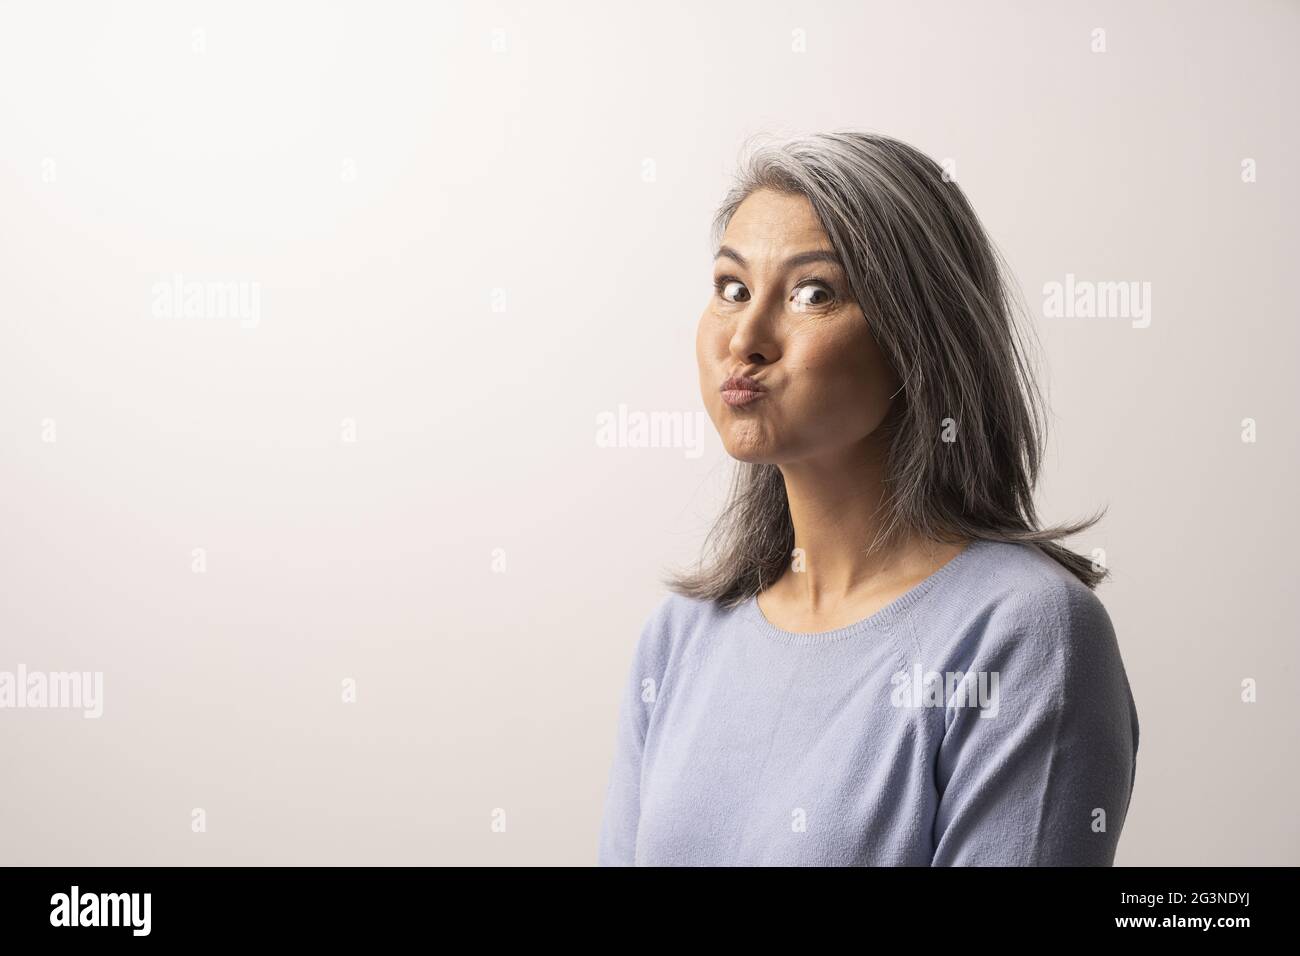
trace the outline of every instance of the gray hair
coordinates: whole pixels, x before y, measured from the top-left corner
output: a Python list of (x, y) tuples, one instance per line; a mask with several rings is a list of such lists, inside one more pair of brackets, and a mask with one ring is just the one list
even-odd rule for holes
[[(754, 191), (765, 189), (807, 197), (845, 269), (852, 294), (870, 321), (874, 338), (902, 385), (882, 428), (887, 449), (885, 492), (879, 532), (867, 548), (887, 548), (908, 532), (938, 542), (969, 539), (1025, 543), (1039, 548), (1092, 589), (1108, 572), (1058, 542), (1093, 525), (1105, 512), (1068, 526), (1040, 528), (1033, 500), (1045, 440), (1044, 405), (1016, 316), (1023, 312), (1004, 260), (989, 240), (967, 198), (938, 164), (915, 148), (886, 136), (841, 130), (761, 145), (748, 151), (735, 182), (717, 212), (712, 226), (715, 249), (738, 206)], [(727, 504), (704, 544), (710, 558), (693, 571), (673, 573), (664, 583), (677, 593), (734, 607), (782, 577), (795, 543), (783, 476), (776, 465), (738, 462)], [(939, 441), (946, 418), (960, 430), (957, 441)]]

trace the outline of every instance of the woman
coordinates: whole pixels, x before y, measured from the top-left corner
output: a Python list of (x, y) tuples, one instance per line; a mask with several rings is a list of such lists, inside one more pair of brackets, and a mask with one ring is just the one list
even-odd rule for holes
[(598, 853), (601, 865), (1111, 865), (1135, 778), (1139, 723), (1110, 620), (1092, 589), (1107, 572), (1058, 542), (1095, 522), (1041, 529), (1032, 500), (1043, 440), (1040, 406), (998, 257), (963, 194), (933, 161), (905, 143), (846, 131), (766, 146), (751, 155), (715, 220), (714, 291), (698, 325), (697, 354), (703, 399), (728, 453), (740, 461), (729, 504), (711, 535), (712, 555), (698, 570), (678, 576), (641, 634), (623, 697)]

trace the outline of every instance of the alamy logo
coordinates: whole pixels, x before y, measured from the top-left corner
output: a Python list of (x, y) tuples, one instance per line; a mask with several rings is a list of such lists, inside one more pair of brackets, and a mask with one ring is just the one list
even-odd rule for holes
[(69, 894), (57, 893), (51, 897), (50, 925), (57, 927), (131, 927), (135, 936), (149, 936), (151, 927), (151, 893), (117, 893), (81, 894), (77, 885), (73, 885)]
[(981, 718), (995, 717), (999, 709), (999, 672), (923, 672), (921, 664), (915, 663), (912, 671), (898, 671), (892, 677), (891, 703), (895, 707), (933, 707), (937, 708), (956, 707), (977, 707)]
[(1133, 328), (1147, 328), (1151, 321), (1151, 283), (1132, 281), (1104, 281), (1076, 280), (1074, 273), (1067, 273), (1064, 283), (1052, 280), (1043, 285), (1043, 314), (1045, 318), (1119, 318), (1130, 319)]
[(156, 318), (185, 319), (237, 320), (243, 329), (256, 329), (260, 323), (261, 288), (259, 282), (237, 281), (186, 281), (182, 274), (177, 273), (169, 281), (159, 281), (152, 286), (152, 313)]
[(0, 671), (0, 709), (83, 709), (83, 718), (96, 719), (103, 715), (103, 672), (53, 672), (29, 671), (20, 662), (16, 672)]
[(617, 412), (603, 411), (596, 415), (596, 446), (602, 448), (663, 448), (684, 449), (686, 458), (699, 458), (702, 453), (702, 442), (708, 420), (706, 412), (629, 411), (627, 405), (619, 404)]

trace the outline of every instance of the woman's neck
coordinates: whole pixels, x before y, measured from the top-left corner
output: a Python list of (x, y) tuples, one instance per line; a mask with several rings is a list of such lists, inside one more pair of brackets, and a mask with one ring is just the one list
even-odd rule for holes
[(835, 454), (781, 465), (794, 532), (796, 550), (784, 575), (766, 593), (765, 607), (771, 606), (787, 618), (809, 622), (837, 620), (884, 606), (938, 569), (961, 550), (962, 544), (949, 545), (926, 540), (906, 530), (881, 547), (871, 549), (886, 523), (884, 453), (870, 440)]

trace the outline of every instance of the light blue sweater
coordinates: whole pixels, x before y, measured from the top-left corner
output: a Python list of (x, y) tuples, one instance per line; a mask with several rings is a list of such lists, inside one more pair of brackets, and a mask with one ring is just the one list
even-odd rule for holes
[(1108, 614), (1093, 593), (1036, 547), (980, 541), (969, 545), (946, 565), (882, 610), (853, 625), (813, 635), (785, 631), (768, 622), (753, 598), (732, 611), (670, 593), (644, 625), (624, 689), (598, 847), (599, 865), (1111, 865), (1137, 772), (1138, 717)]

